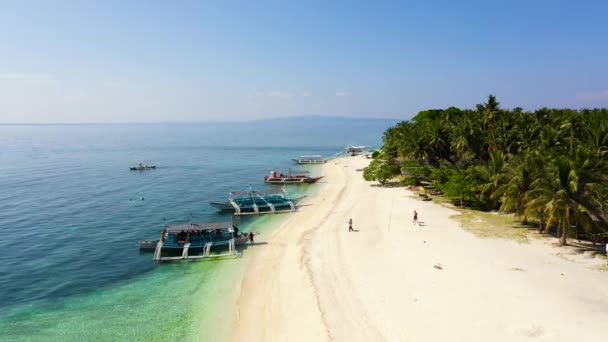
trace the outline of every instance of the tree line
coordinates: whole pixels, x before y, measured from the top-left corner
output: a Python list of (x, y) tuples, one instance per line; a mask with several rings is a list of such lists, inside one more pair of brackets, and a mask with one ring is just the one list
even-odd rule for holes
[(513, 213), (525, 224), (532, 220), (539, 225), (539, 230), (544, 233), (555, 232), (560, 239), (560, 244), (566, 244), (566, 238), (575, 234), (585, 234), (594, 240), (608, 230), (608, 109), (558, 109), (542, 108), (532, 112), (517, 108), (510, 110), (501, 108), (495, 96), (490, 95), (485, 103), (479, 104), (473, 109), (446, 108), (422, 111), (409, 121), (401, 122), (385, 131), (381, 150), (373, 155), (373, 160), (364, 171), (365, 180), (376, 180), (383, 184), (401, 173), (404, 177), (403, 182), (412, 185), (427, 182), (447, 197), (479, 210), (497, 210)]

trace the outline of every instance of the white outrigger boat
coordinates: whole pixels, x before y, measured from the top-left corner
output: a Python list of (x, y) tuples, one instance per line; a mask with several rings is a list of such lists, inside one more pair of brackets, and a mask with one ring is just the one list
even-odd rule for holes
[(295, 212), (297, 209), (296, 203), (304, 197), (290, 198), (284, 190), (276, 191), (262, 191), (249, 190), (251, 191), (234, 192), (230, 192), (228, 200), (223, 202), (210, 202), (210, 205), (220, 210), (234, 212), (234, 215), (248, 215), (269, 214), (287, 212)]
[(146, 240), (139, 241), (139, 245), (140, 251), (154, 251), (154, 255), (153, 260), (160, 261), (172, 261), (190, 259), (200, 259), (214, 257), (239, 256), (239, 253), (234, 246), (246, 244), (248, 240), (247, 234), (239, 233), (238, 228), (230, 222), (210, 223), (193, 223), (170, 226), (164, 226), (159, 240), (154, 241)]
[(368, 147), (366, 146), (350, 146), (346, 148), (346, 153), (352, 155), (350, 156), (354, 156), (362, 154), (367, 152), (368, 151)]
[(301, 171), (289, 170), (287, 174), (284, 174), (275, 170), (270, 172), (270, 175), (263, 178), (266, 183), (277, 184), (310, 184), (314, 183), (323, 178), (323, 176), (316, 177), (312, 177), (308, 176), (309, 172), (307, 171)]
[(297, 164), (323, 164), (327, 162), (328, 161), (321, 156), (319, 155), (310, 155), (308, 156), (301, 156), (297, 159), (293, 159), (293, 161)]

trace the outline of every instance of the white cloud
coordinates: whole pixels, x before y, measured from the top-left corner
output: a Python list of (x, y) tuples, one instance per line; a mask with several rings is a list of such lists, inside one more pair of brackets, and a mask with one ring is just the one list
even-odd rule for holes
[(335, 96), (340, 97), (349, 97), (351, 94), (351, 92), (347, 91), (337, 91), (335, 94)]

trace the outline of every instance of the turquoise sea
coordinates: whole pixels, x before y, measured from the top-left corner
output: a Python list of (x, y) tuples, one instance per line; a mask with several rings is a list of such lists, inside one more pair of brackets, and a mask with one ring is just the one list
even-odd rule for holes
[[(360, 120), (336, 118), (307, 117), (301, 118), (231, 123), (109, 124), (99, 125), (0, 125), (0, 341), (132, 341), (221, 340), (226, 334), (234, 315), (234, 304), (246, 262), (262, 245), (244, 249), (242, 258), (157, 264), (151, 260), (152, 255), (139, 253), (136, 244), (139, 239), (156, 239), (164, 223), (187, 223), (191, 214), (195, 222), (224, 221), (230, 219), (208, 205), (210, 200), (223, 200), (231, 190), (264, 189), (263, 177), (274, 168), (286, 170), (292, 166), (290, 159), (305, 154), (320, 154), (330, 158), (350, 144), (380, 146), (382, 132), (396, 120)], [(270, 216), (237, 218), (240, 229), (261, 231), (260, 240), (288, 214)], [(129, 171), (128, 167), (140, 162), (158, 165), (158, 169), (145, 172)], [(291, 193), (308, 194), (314, 186), (301, 185), (289, 188)]]

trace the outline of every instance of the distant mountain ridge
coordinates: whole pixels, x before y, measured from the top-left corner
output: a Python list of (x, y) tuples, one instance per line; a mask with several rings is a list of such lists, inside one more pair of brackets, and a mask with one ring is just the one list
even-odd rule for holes
[[(256, 121), (309, 121), (326, 120), (341, 121), (339, 120), (348, 121), (393, 121), (398, 122), (406, 119), (388, 118), (359, 117), (354, 117), (323, 115), (303, 115), (301, 116), (275, 117), (269, 118), (263, 118), (247, 120), (242, 120), (247, 122)], [(234, 121), (237, 122), (242, 122), (240, 121)]]

